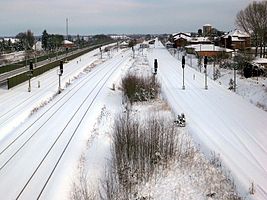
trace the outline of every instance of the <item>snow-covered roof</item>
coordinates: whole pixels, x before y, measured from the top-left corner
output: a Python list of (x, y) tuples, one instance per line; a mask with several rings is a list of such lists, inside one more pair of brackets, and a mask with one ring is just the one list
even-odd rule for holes
[(250, 35), (243, 31), (239, 30), (235, 30), (233, 31), (232, 31), (228, 33), (224, 36), (224, 38), (228, 38), (230, 35), (233, 39), (234, 37), (241, 38), (245, 38), (250, 37)]
[(207, 37), (195, 37), (191, 39), (191, 42), (210, 42), (210, 39)]
[(18, 42), (20, 40), (16, 38), (3, 38), (3, 40), (7, 42), (8, 41), (10, 40), (12, 44), (13, 43)]
[(74, 43), (68, 40), (64, 40), (63, 43), (64, 44), (74, 44)]
[(254, 62), (260, 64), (267, 64), (267, 58), (258, 58), (253, 61)]
[(120, 45), (127, 45), (129, 44), (125, 41), (124, 40), (121, 44), (120, 42)]
[(232, 42), (244, 42), (246, 40), (242, 39), (241, 39), (237, 37), (233, 37), (231, 38)]
[(174, 35), (174, 40), (183, 39), (187, 40), (187, 41), (191, 40), (191, 37), (185, 34), (179, 34), (175, 36)]
[(197, 44), (195, 45), (189, 45), (185, 47), (188, 48), (193, 48), (196, 52), (205, 51), (218, 51), (216, 52), (220, 51), (229, 52), (233, 52), (233, 50), (216, 46), (212, 44)]
[(131, 38), (125, 35), (111, 35), (110, 37), (113, 39), (129, 39)]
[(171, 44), (174, 44), (172, 42), (168, 41), (164, 44), (166, 45)]
[(202, 26), (207, 27), (211, 27), (213, 25), (209, 24), (205, 24)]
[(177, 32), (179, 33), (173, 33), (172, 36), (174, 37), (183, 35), (189, 37), (191, 37), (191, 33), (181, 32)]
[(41, 41), (37, 41), (33, 46), (32, 49), (35, 50), (36, 48), (37, 51), (41, 51), (42, 49), (42, 42)]

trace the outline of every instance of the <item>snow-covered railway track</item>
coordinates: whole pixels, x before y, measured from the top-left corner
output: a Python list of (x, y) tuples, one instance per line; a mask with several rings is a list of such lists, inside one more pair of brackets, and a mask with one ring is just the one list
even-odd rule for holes
[[(30, 130), (30, 128), (37, 124), (47, 115), (49, 116), (46, 121), (42, 124), (41, 129), (45, 124), (51, 122), (49, 121), (55, 114), (59, 113), (61, 108), (67, 104), (70, 99), (86, 84), (93, 78), (104, 70), (109, 65), (103, 65), (106, 67), (98, 68), (91, 73), (86, 76), (86, 78), (82, 79), (76, 84), (71, 88), (62, 94), (55, 102), (50, 105), (48, 109), (44, 110), (41, 115), (30, 124), (21, 131), (20, 134), (14, 135), (11, 136), (15, 139), (9, 139), (5, 147), (4, 147), (3, 143), (1, 148), (0, 146), (0, 162), (1, 160), (1, 155), (3, 154), (18, 140), (26, 133)], [(37, 133), (38, 133), (38, 129), (36, 131), (32, 133), (28, 139), (23, 142), (19, 149), (2, 165), (0, 165), (0, 171), (4, 168), (7, 163), (14, 157), (23, 146), (27, 144), (32, 137)], [(54, 110), (52, 113), (50, 113), (53, 108)], [(55, 109), (54, 109), (56, 106), (60, 106)]]
[(172, 57), (164, 48), (156, 49), (149, 55), (150, 63), (153, 64), (154, 58), (157, 58), (159, 64), (158, 75), (161, 79), (165, 95), (176, 114), (185, 113), (188, 124), (188, 130), (195, 138), (202, 148), (208, 155), (210, 150), (216, 152), (219, 156), (227, 170), (230, 170), (233, 177), (238, 185), (238, 191), (247, 196), (248, 190), (253, 182), (256, 190), (263, 192), (256, 192), (255, 199), (266, 199), (266, 192), (267, 178), (266, 167), (267, 159), (266, 155), (267, 151), (265, 143), (266, 139), (266, 113), (248, 103), (238, 96), (209, 79), (208, 82), (208, 90), (204, 89), (204, 75), (186, 66), (185, 69), (185, 90), (182, 90), (182, 64)]
[[(28, 140), (24, 136), (32, 134), (23, 134), (20, 140), (26, 139), (27, 143), (23, 144), (17, 141), (12, 144), (2, 155), (1, 153), (0, 163), (3, 163), (5, 156), (9, 161), (0, 169), (0, 197), (6, 197), (2, 195), (7, 195), (6, 199), (37, 199), (41, 198), (43, 193), (59, 164), (63, 156), (68, 150), (68, 148), (75, 135), (80, 132), (90, 112), (94, 112), (94, 106), (99, 94), (109, 79), (114, 73), (127, 59), (127, 57), (118, 56), (111, 61), (101, 65), (102, 70), (98, 71), (95, 76), (84, 82), (83, 86), (75, 89), (76, 90), (75, 95), (69, 94), (73, 97), (65, 96), (68, 100), (63, 106), (56, 106), (51, 108), (49, 112), (41, 117), (39, 123), (35, 124), (28, 129), (25, 133), (29, 133), (36, 132), (36, 134)], [(10, 188), (3, 183), (9, 179), (17, 176), (20, 177), (15, 188)], [(23, 174), (20, 174), (18, 165), (24, 169)], [(17, 151), (14, 156), (14, 150)], [(26, 163), (30, 161), (32, 163)]]
[[(33, 92), (28, 94), (30, 95), (26, 98), (20, 97), (20, 95), (25, 97), (24, 93), (12, 93), (1, 97), (3, 102), (17, 102), (14, 104), (9, 104), (8, 108), (5, 109), (0, 115), (0, 127), (1, 127), (6, 124), (11, 120), (13, 119), (13, 117), (21, 113), (24, 109), (30, 107), (28, 106), (35, 103), (45, 94), (41, 92), (39, 92), (35, 93)], [(56, 79), (50, 79), (50, 77), (55, 76), (55, 70), (51, 70), (53, 71), (48, 72), (42, 76), (42, 79), (45, 80), (45, 86), (38, 90), (52, 91), (55, 87), (56, 88), (58, 84), (58, 80)], [(72, 77), (78, 69), (75, 67), (68, 67), (68, 69), (64, 71), (63, 78), (66, 77)], [(88, 65), (92, 64), (97, 58), (92, 58)], [(76, 59), (74, 63), (73, 61), (73, 66), (75, 66)], [(13, 99), (18, 99), (18, 101), (13, 101)], [(17, 86), (20, 87), (26, 87), (24, 86)], [(40, 78), (36, 78), (34, 79), (38, 79)], [(44, 84), (43, 82), (40, 84)]]

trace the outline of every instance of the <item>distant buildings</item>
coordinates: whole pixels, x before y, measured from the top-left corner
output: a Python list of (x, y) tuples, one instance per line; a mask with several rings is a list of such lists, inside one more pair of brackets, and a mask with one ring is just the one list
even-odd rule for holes
[(212, 25), (208, 24), (204, 24), (206, 25), (203, 25), (203, 31), (202, 32), (204, 37), (208, 37), (211, 36), (212, 32)]
[(171, 35), (171, 39), (170, 41), (174, 43), (174, 47), (177, 48), (182, 47), (201, 56), (207, 56), (212, 57), (216, 56), (221, 53), (230, 54), (234, 51), (241, 50), (241, 51), (251, 49), (251, 39), (250, 35), (244, 32), (239, 30), (235, 30), (227, 33), (225, 33), (214, 28), (209, 24), (203, 25), (203, 30), (199, 29), (197, 34), (195, 33), (187, 33), (183, 32), (175, 33)]
[(186, 33), (180, 32), (181, 33), (176, 33), (172, 35), (172, 39), (175, 46), (176, 47), (184, 47), (188, 45), (197, 44), (210, 44), (213, 42), (207, 37), (200, 37), (196, 36), (192, 37), (190, 33)]

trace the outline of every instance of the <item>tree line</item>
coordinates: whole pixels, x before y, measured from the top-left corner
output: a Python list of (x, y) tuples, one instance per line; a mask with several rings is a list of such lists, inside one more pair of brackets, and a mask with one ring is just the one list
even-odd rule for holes
[(247, 33), (251, 35), (253, 40), (252, 40), (256, 48), (255, 51), (255, 56), (265, 57), (266, 53), (267, 37), (267, 1), (262, 1), (258, 2), (256, 1), (251, 2), (246, 8), (238, 12), (237, 16), (236, 17), (236, 23), (238, 27), (242, 29)]
[(46, 30), (44, 30), (42, 34), (42, 46), (44, 50), (55, 50), (59, 48), (62, 44), (63, 40), (64, 42), (64, 37), (63, 35), (55, 34), (48, 34)]

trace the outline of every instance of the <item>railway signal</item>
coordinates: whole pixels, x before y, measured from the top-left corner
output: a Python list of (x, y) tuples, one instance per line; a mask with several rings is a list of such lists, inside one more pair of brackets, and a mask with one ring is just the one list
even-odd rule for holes
[(158, 64), (157, 59), (154, 59), (154, 74), (156, 75), (157, 74)]
[(184, 75), (185, 61), (185, 56), (182, 56), (182, 62), (183, 76), (183, 84), (182, 89), (185, 90), (184, 79)]
[(29, 73), (27, 75), (29, 78), (28, 92), (31, 92), (31, 79), (33, 76), (33, 64), (31, 60), (29, 67)]
[(204, 61), (205, 75), (205, 90), (209, 89), (208, 88), (207, 83), (207, 56), (205, 56)]
[(100, 49), (101, 60), (102, 58), (102, 50), (100, 46), (99, 51)]
[(58, 93), (61, 93), (61, 77), (63, 73), (63, 61), (60, 61), (60, 69), (58, 71), (59, 80), (59, 84)]

